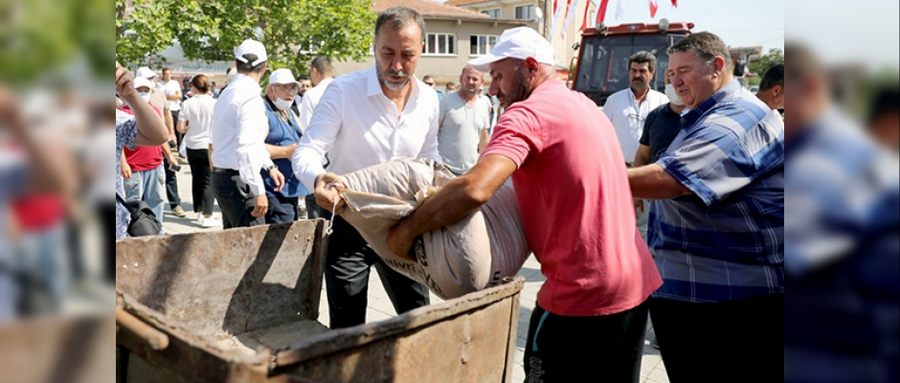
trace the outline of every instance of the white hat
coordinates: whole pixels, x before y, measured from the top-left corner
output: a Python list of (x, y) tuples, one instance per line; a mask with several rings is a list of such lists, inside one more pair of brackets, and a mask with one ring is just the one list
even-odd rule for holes
[(138, 78), (143, 78), (152, 80), (153, 79), (157, 76), (156, 72), (155, 72), (148, 67), (144, 66), (137, 69), (135, 73), (135, 77)]
[(144, 77), (136, 77), (133, 82), (135, 90), (136, 89), (142, 87), (147, 87), (152, 90), (153, 88), (153, 83), (148, 79)]
[(516, 28), (508, 29), (503, 32), (492, 49), (490, 53), (471, 60), (468, 63), (478, 70), (483, 72), (487, 72), (491, 63), (502, 60), (506, 58), (515, 58), (523, 60), (530, 57), (541, 63), (552, 65), (556, 63), (553, 49), (549, 42), (535, 30), (529, 27), (518, 27)]
[(295, 78), (289, 69), (285, 68), (281, 68), (274, 71), (270, 75), (268, 83), (271, 84), (295, 84), (300, 85)]
[(246, 63), (247, 61), (243, 56), (246, 54), (253, 54), (257, 56), (257, 60), (250, 64), (255, 67), (261, 63), (267, 61), (267, 56), (265, 48), (261, 42), (250, 39), (246, 39), (234, 50), (235, 58), (240, 61)]

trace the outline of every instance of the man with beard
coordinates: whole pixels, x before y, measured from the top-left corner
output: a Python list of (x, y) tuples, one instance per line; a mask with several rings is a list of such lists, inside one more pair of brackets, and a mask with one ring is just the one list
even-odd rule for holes
[(555, 76), (553, 47), (532, 28), (521, 27), (505, 31), (490, 53), (469, 62), (478, 70), (489, 70), (493, 81), (489, 92), (497, 96), (506, 111), (500, 117), (491, 140), (475, 165), (469, 172), (452, 180), (391, 230), (387, 243), (397, 255), (411, 258), (410, 249), (415, 238), (422, 234), (457, 222), (485, 204), (506, 180), (512, 177), (521, 211), (521, 217), (527, 241), (536, 257), (547, 280), (542, 286), (530, 321), (524, 357), (525, 371), (531, 381), (564, 382), (585, 380), (588, 376), (598, 381), (630, 382), (638, 379), (648, 296), (662, 284), (647, 248), (637, 233), (623, 157), (610, 122), (587, 97), (568, 88)]
[(481, 100), (478, 93), (483, 84), (483, 73), (468, 65), (463, 68), (460, 77), (461, 89), (443, 97), (440, 102), (439, 143), (439, 151), (449, 170), (456, 175), (461, 175), (470, 169), (477, 160), (479, 148), (483, 147), (482, 141), (487, 142), (490, 119), (489, 105)]
[[(647, 116), (653, 110), (669, 101), (666, 95), (650, 88), (654, 76), (657, 62), (655, 55), (645, 51), (639, 51), (632, 55), (628, 60), (630, 87), (610, 95), (603, 107), (604, 113), (608, 116), (614, 127), (627, 167), (632, 167)], [(642, 237), (646, 240), (648, 213), (647, 209), (636, 208), (637, 225)], [(643, 206), (643, 201), (635, 201), (635, 206)]]
[[(317, 204), (331, 212), (338, 197), (340, 175), (403, 157), (425, 157), (440, 162), (437, 139), (439, 106), (436, 92), (413, 75), (422, 52), (425, 34), (424, 21), (419, 13), (407, 7), (392, 7), (380, 13), (375, 24), (375, 67), (338, 77), (329, 85), (316, 108), (309, 126), (292, 158), (293, 171), (309, 190), (314, 190)], [(340, 217), (335, 217), (326, 258), (325, 277), (331, 328), (349, 327), (365, 322), (369, 269), (374, 264), (397, 313), (402, 313), (429, 303), (428, 288), (387, 267), (354, 228)], [(326, 152), (330, 161), (327, 172), (324, 167)], [(336, 211), (344, 207), (338, 204)]]

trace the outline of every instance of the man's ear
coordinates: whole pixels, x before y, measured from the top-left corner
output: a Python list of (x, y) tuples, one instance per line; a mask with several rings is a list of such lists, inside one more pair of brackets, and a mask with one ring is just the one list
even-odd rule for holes
[(715, 71), (724, 73), (726, 65), (725, 60), (722, 56), (715, 56), (712, 61), (713, 67)]
[(525, 60), (526, 67), (530, 70), (528, 71), (534, 72), (538, 70), (540, 64), (539, 64), (535, 58), (531, 57), (527, 57)]
[(783, 95), (784, 91), (784, 89), (782, 85), (775, 85), (772, 87), (772, 91), (775, 96)]

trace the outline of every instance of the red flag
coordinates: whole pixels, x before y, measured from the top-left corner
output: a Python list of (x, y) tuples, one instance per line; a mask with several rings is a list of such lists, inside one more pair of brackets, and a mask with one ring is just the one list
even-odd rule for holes
[(653, 18), (654, 18), (656, 13), (658, 9), (658, 5), (655, 0), (649, 0), (650, 14), (652, 19)]
[(670, 0), (672, 1), (672, 5), (673, 7), (677, 7), (677, 4), (678, 0)]
[(601, 0), (599, 7), (599, 9), (596, 16), (595, 25), (599, 25), (603, 22), (605, 18), (605, 14), (607, 10), (609, 0)]
[(592, 2), (593, 1), (587, 1), (586, 3), (582, 24), (580, 28), (580, 31), (584, 31), (584, 30), (587, 26), (587, 22), (589, 11), (590, 6)]

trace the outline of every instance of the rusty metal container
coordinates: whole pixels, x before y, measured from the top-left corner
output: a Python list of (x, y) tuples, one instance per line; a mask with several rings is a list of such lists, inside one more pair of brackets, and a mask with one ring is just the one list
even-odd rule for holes
[(324, 220), (306, 220), (288, 224), (166, 236), (127, 239), (116, 243), (117, 345), (126, 352), (117, 358), (119, 379), (137, 381), (228, 382), (511, 382), (519, 299), (523, 281), (520, 277), (495, 287), (419, 309), (385, 320), (333, 331), (317, 321), (325, 253)]

